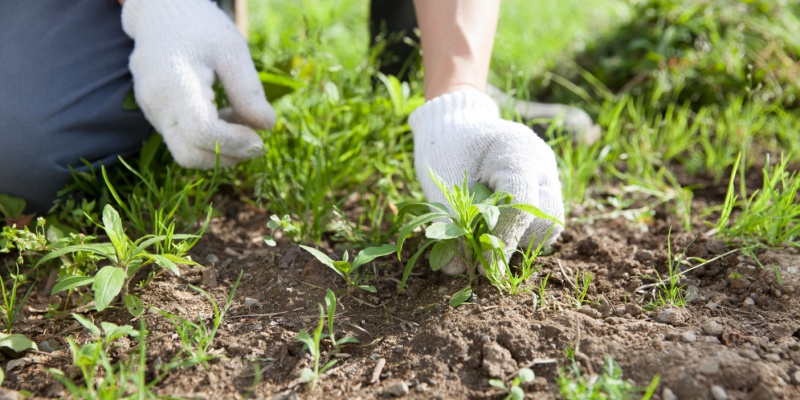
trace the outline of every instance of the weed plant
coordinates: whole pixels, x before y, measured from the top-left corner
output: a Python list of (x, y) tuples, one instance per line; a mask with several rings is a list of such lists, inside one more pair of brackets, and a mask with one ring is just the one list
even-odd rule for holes
[(622, 378), (622, 371), (618, 364), (610, 357), (606, 357), (602, 371), (599, 375), (586, 377), (582, 373), (576, 360), (573, 349), (567, 349), (567, 356), (569, 364), (568, 369), (560, 368), (556, 382), (559, 387), (562, 397), (566, 400), (614, 400), (637, 399), (647, 400), (651, 399), (660, 381), (660, 376), (656, 375), (646, 388), (638, 388)]
[(349, 253), (345, 250), (342, 260), (338, 261), (332, 259), (317, 249), (302, 245), (300, 247), (312, 254), (316, 258), (325, 265), (329, 267), (346, 281), (349, 289), (358, 288), (373, 293), (377, 291), (375, 287), (370, 285), (361, 284), (361, 275), (357, 272), (360, 267), (380, 257), (393, 253), (396, 249), (394, 245), (387, 244), (379, 247), (371, 247), (364, 249), (357, 254), (351, 263), (349, 260)]
[(535, 378), (535, 374), (530, 368), (523, 368), (519, 370), (514, 378), (508, 386), (502, 380), (494, 379), (489, 379), (489, 384), (494, 387), (501, 389), (507, 394), (504, 400), (524, 400), (525, 396), (525, 393), (523, 389), (520, 385), (524, 383), (531, 383)]

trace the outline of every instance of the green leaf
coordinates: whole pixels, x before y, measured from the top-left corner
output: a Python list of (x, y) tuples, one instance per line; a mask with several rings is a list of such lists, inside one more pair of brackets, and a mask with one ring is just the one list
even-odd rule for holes
[(452, 260), (456, 253), (455, 248), (456, 245), (455, 240), (449, 240), (447, 241), (437, 241), (432, 248), (429, 257), (429, 263), (432, 270), (437, 271), (446, 265)]
[(180, 276), (180, 271), (176, 264), (168, 257), (165, 255), (150, 255), (156, 264), (168, 270), (177, 276)]
[(476, 182), (471, 189), (474, 195), (473, 203), (481, 203), (492, 195), (493, 191), (483, 184), (479, 182)]
[(354, 343), (359, 343), (358, 339), (357, 339), (353, 337), (345, 337), (338, 340), (337, 339), (337, 343), (341, 344)]
[(312, 357), (316, 357), (317, 350), (316, 345), (313, 339), (307, 331), (301, 331), (295, 336), (294, 340), (299, 341), (305, 344), (305, 345)]
[(333, 261), (333, 266), (335, 271), (341, 276), (346, 278), (346, 275), (349, 274), (351, 268), (351, 264), (349, 262), (345, 261)]
[(139, 110), (139, 107), (135, 99), (134, 89), (130, 89), (128, 93), (127, 93), (122, 105), (122, 108), (127, 111), (134, 111)]
[(352, 269), (354, 270), (362, 265), (372, 261), (377, 258), (388, 255), (394, 252), (397, 246), (390, 244), (386, 244), (376, 247), (369, 247), (364, 249), (357, 254), (352, 263)]
[(102, 336), (101, 329), (95, 325), (92, 321), (85, 317), (79, 314), (72, 313), (73, 318), (75, 319), (95, 336), (100, 337)]
[(491, 386), (502, 389), (506, 391), (508, 390), (506, 386), (502, 380), (494, 379), (490, 379), (488, 382), (490, 386)]
[(454, 239), (466, 235), (466, 231), (458, 225), (451, 223), (436, 222), (432, 224), (424, 231), (427, 238), (437, 240)]
[(470, 286), (466, 286), (454, 294), (452, 296), (448, 304), (452, 307), (457, 307), (466, 302), (470, 298), (472, 294), (472, 290)]
[(319, 373), (322, 374), (329, 369), (335, 365), (338, 361), (339, 360), (331, 360), (322, 367), (320, 369)]
[(475, 207), (481, 214), (486, 222), (489, 229), (493, 231), (497, 223), (500, 215), (500, 211), (499, 207), (493, 205), (481, 204), (475, 204), (471, 207)]
[(535, 374), (531, 369), (527, 368), (523, 368), (519, 370), (518, 375), (519, 378), (521, 382), (527, 383), (532, 382), (535, 378)]
[(5, 377), (5, 374), (2, 368), (0, 368), (0, 384), (1, 386), (4, 381)]
[(116, 267), (106, 266), (99, 270), (95, 277), (95, 280), (92, 287), (95, 293), (95, 303), (97, 311), (101, 311), (108, 307), (114, 298), (121, 290), (126, 278), (124, 270)]
[(493, 235), (487, 234), (482, 234), (479, 239), (482, 246), (482, 251), (493, 250), (500, 250), (505, 248), (504, 243), (500, 239)]
[(126, 257), (128, 248), (128, 239), (125, 235), (119, 213), (109, 203), (104, 207), (102, 219), (105, 231), (117, 252), (117, 255), (121, 258)]
[(131, 315), (138, 318), (142, 315), (144, 311), (143, 302), (138, 296), (129, 294), (124, 297), (124, 302), (127, 309)]
[(64, 291), (73, 289), (77, 287), (86, 285), (95, 281), (95, 277), (91, 276), (69, 276), (56, 283), (51, 291), (51, 295)]
[(524, 400), (525, 394), (523, 390), (523, 389), (518, 386), (513, 386), (510, 391), (510, 395), (512, 400)]
[(545, 213), (538, 208), (532, 205), (526, 204), (512, 204), (507, 206), (513, 208), (526, 212), (540, 218), (552, 221), (557, 224), (562, 226), (565, 224), (556, 218)]
[(38, 266), (48, 261), (70, 253), (83, 252), (93, 253), (116, 262), (117, 258), (113, 252), (113, 248), (106, 244), (97, 243), (99, 244), (86, 244), (69, 246), (52, 251), (40, 259), (35, 266)]
[(435, 243), (434, 241), (428, 241), (423, 245), (415, 252), (406, 264), (401, 281), (401, 283), (398, 288), (398, 293), (401, 293), (405, 286), (407, 280), (411, 273), (411, 271), (416, 262), (419, 257), (428, 246)]
[(15, 356), (29, 350), (33, 350), (38, 351), (38, 348), (35, 342), (20, 334), (8, 334), (0, 333), (0, 348), (10, 349)]
[(414, 218), (407, 224), (402, 227), (398, 232), (397, 253), (399, 261), (401, 258), (401, 252), (403, 244), (406, 239), (415, 229), (424, 224), (440, 218), (450, 218), (450, 214), (439, 212), (437, 213), (432, 213), (424, 214)]
[(374, 286), (368, 285), (360, 285), (357, 287), (368, 292), (372, 293), (376, 293), (377, 291), (377, 290)]
[(0, 194), (0, 213), (7, 219), (14, 219), (20, 216), (24, 211), (26, 205), (26, 201), (24, 199), (4, 194)]
[(105, 339), (106, 343), (110, 343), (118, 338), (125, 336), (138, 337), (139, 331), (133, 328), (129, 325), (118, 326), (115, 324), (107, 322), (101, 322), (101, 325), (105, 334)]
[(302, 248), (310, 253), (321, 262), (326, 265), (330, 267), (334, 268), (333, 261), (332, 259), (320, 251), (316, 249), (303, 245), (298, 246)]

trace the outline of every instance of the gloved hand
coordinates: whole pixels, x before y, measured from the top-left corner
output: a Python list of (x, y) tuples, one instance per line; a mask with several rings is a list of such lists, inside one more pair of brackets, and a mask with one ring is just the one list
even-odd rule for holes
[[(176, 162), (184, 167), (195, 168), (213, 168), (215, 163), (215, 149), (218, 141), (221, 165), (229, 165), (263, 154), (263, 141), (253, 129), (271, 129), (277, 120), (274, 110), (267, 101), (245, 41), (234, 25), (214, 3), (208, 0), (126, 0), (122, 12), (122, 24), (124, 32), (136, 42), (128, 66), (134, 78), (134, 89), (136, 100), (148, 120), (162, 136)], [(214, 103), (213, 83), (216, 75), (224, 87), (232, 108), (219, 113)]]
[[(551, 148), (530, 129), (524, 125), (500, 119), (498, 107), (490, 97), (476, 89), (445, 94), (427, 102), (412, 113), (409, 123), (414, 135), (415, 165), (417, 175), (428, 201), (448, 204), (444, 196), (429, 174), (429, 167), (450, 186), (463, 182), (465, 170), (469, 176), (469, 186), (479, 181), (494, 191), (505, 191), (513, 194), (513, 203), (529, 204), (562, 221), (564, 217), (563, 203), (555, 156)], [(561, 226), (519, 210), (509, 208), (503, 210), (494, 231), (505, 244), (505, 256), (507, 261), (518, 245), (526, 246), (535, 237), (534, 247), (544, 239), (548, 245), (555, 241), (563, 230)], [(468, 265), (459, 257), (455, 257), (448, 266), (443, 267), (443, 272), (453, 275), (464, 273)]]

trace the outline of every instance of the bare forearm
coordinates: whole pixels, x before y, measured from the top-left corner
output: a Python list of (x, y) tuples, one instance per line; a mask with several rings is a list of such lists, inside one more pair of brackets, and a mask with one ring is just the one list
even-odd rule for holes
[(491, 55), (499, 13), (500, 0), (414, 0), (418, 20), (420, 25), (423, 56), (423, 63), (425, 70), (425, 95), (428, 100), (446, 93), (470, 88), (485, 92)]

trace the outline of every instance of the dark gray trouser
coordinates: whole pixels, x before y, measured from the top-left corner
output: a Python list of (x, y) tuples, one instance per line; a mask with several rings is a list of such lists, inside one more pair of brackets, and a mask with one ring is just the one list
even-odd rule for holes
[(0, 2), (0, 147), (0, 192), (27, 199), (29, 212), (46, 212), (51, 206), (56, 194), (72, 179), (68, 167), (83, 170), (82, 158), (96, 166), (112, 164), (119, 155), (134, 154), (152, 130), (140, 111), (124, 111), (122, 104), (132, 85), (127, 63), (134, 43), (121, 30), (119, 3), (112, 0), (44, 0), (26, 1), (4, 0)]
[(153, 130), (140, 111), (123, 110), (123, 101), (133, 85), (127, 65), (134, 44), (121, 29), (119, 4), (113, 0), (0, 0), (0, 193), (26, 199), (28, 206), (27, 212), (47, 213), (58, 192), (71, 180), (70, 168), (86, 170), (81, 158), (96, 166), (115, 164), (119, 155), (126, 156), (135, 153)]

